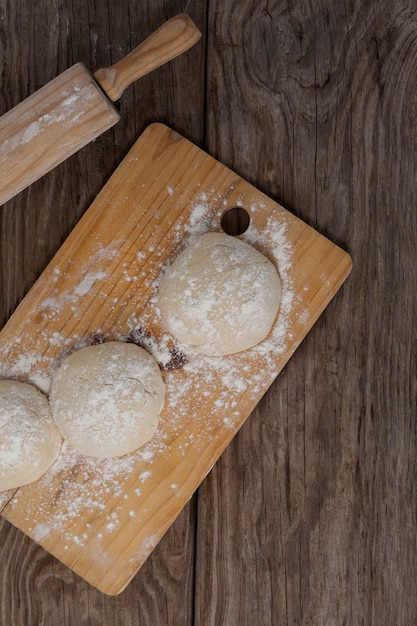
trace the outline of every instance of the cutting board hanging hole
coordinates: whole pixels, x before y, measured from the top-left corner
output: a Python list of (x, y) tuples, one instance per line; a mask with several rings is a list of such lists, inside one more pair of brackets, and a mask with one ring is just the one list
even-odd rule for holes
[(228, 208), (222, 215), (220, 221), (221, 227), (226, 234), (236, 236), (243, 234), (249, 228), (250, 222), (250, 217), (248, 212), (241, 205)]

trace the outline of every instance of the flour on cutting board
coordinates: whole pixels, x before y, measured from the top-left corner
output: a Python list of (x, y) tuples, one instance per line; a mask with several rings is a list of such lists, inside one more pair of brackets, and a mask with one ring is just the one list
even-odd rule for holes
[[(40, 310), (51, 309), (56, 311), (70, 303), (72, 304), (76, 304), (79, 298), (89, 293), (96, 282), (104, 279), (108, 276), (105, 271), (93, 271), (85, 274), (79, 283), (71, 290), (63, 293), (58, 288), (56, 291), (57, 295), (52, 295), (44, 299), (40, 306)], [(74, 310), (76, 311), (77, 307), (75, 305)]]
[[(155, 453), (163, 453), (163, 445), (153, 442), (152, 446), (146, 445), (134, 454), (119, 458), (97, 459), (80, 455), (64, 441), (61, 453), (49, 472), (37, 482), (44, 493), (50, 495), (43, 501), (37, 500), (35, 509), (31, 510), (27, 521), (32, 523), (28, 530), (36, 541), (41, 542), (52, 530), (60, 532), (67, 543), (74, 543), (82, 547), (91, 537), (92, 525), (89, 520), (98, 516), (102, 517), (99, 535), (104, 537), (115, 531), (120, 526), (121, 510), (129, 509), (129, 517), (133, 518), (137, 516), (137, 503), (141, 494), (139, 490), (135, 493), (127, 493), (128, 487), (132, 479), (132, 473), (139, 461), (146, 461), (150, 466)], [(18, 505), (20, 496), (19, 490), (8, 504), (13, 508)], [(59, 503), (51, 512), (50, 501), (53, 496)], [(142, 472), (142, 482), (151, 476), (151, 470)], [(79, 521), (81, 515), (84, 521), (84, 527), (80, 533)], [(59, 495), (56, 494), (56, 481), (59, 481)], [(108, 509), (109, 501), (118, 502)], [(78, 531), (71, 530), (73, 524)], [(97, 535), (96, 525), (93, 533)]]
[[(90, 256), (85, 266), (80, 272), (81, 276), (79, 281), (69, 289), (62, 291), (60, 284), (65, 275), (60, 268), (54, 268), (53, 272), (54, 276), (53, 281), (57, 286), (52, 290), (51, 294), (40, 303), (39, 309), (41, 313), (48, 314), (51, 318), (61, 312), (63, 308), (70, 304), (73, 315), (76, 315), (79, 308), (79, 299), (90, 292), (96, 283), (105, 281), (109, 274), (107, 269), (93, 269), (103, 264), (108, 264), (115, 259), (120, 253), (120, 249), (122, 245), (122, 241), (114, 241), (105, 247), (100, 246), (96, 252)], [(69, 271), (71, 271), (71, 264), (69, 264)]]
[[(205, 357), (182, 346), (166, 333), (156, 338), (144, 331), (158, 316), (156, 293), (164, 267), (161, 263), (151, 279), (152, 293), (146, 314), (131, 312), (124, 335), (108, 335), (105, 329), (97, 328), (95, 334), (102, 342), (108, 339), (131, 340), (139, 337), (141, 345), (154, 355), (163, 370), (166, 387), (166, 401), (159, 429), (150, 442), (134, 453), (117, 459), (94, 459), (80, 456), (64, 442), (62, 451), (55, 464), (38, 483), (45, 498), (28, 511), (29, 531), (35, 540), (42, 543), (52, 531), (61, 533), (68, 550), (74, 544), (82, 548), (90, 541), (99, 541), (120, 530), (122, 520), (140, 527), (143, 513), (142, 491), (153, 478), (152, 464), (155, 458), (169, 453), (171, 441), (175, 441), (181, 457), (185, 457), (189, 449), (200, 445), (199, 439), (223, 427), (233, 433), (241, 421), (239, 400), (245, 393), (255, 402), (278, 374), (275, 354), (284, 354), (292, 338), (290, 314), (296, 299), (291, 275), (292, 265), (292, 247), (287, 238), (285, 218), (268, 218), (266, 227), (261, 231), (251, 224), (241, 238), (268, 255), (275, 264), (281, 277), (282, 290), (279, 314), (269, 337), (247, 352), (225, 357)], [(67, 291), (54, 292), (40, 304), (40, 312), (55, 316), (70, 303), (75, 317), (77, 313), (79, 300), (96, 287), (104, 292), (108, 273), (99, 263), (117, 261), (121, 278), (138, 277), (149, 254), (141, 250), (132, 256), (131, 266), (121, 263), (122, 255), (117, 245), (99, 249), (80, 272), (80, 280)], [(56, 331), (51, 334), (46, 325), (40, 336), (15, 360), (9, 363), (7, 345), (1, 345), (2, 355), (1, 376), (12, 378), (22, 377), (48, 392), (51, 379), (36, 366), (43, 362), (48, 373), (57, 365), (57, 357), (42, 356), (45, 344), (59, 347), (59, 354), (88, 345), (90, 339), (77, 335), (65, 336)], [(219, 195), (215, 191), (197, 194), (189, 216), (173, 226), (177, 247), (165, 267), (188, 242), (206, 232), (218, 229), (220, 212), (224, 210), (224, 202), (217, 213), (212, 212), (213, 203), (219, 204)], [(253, 220), (264, 207), (261, 202), (247, 208)], [(174, 477), (170, 484), (172, 498), (181, 492), (181, 485)], [(262, 372), (253, 374), (252, 363), (262, 357)], [(181, 439), (184, 425), (198, 421), (199, 429), (190, 429)], [(21, 495), (19, 490), (9, 503), (12, 508), (18, 505)], [(18, 337), (8, 353), (15, 354), (16, 344), (22, 341)], [(53, 275), (61, 280), (63, 272), (57, 267)], [(90, 520), (98, 518), (100, 522), (99, 532)], [(168, 195), (175, 195), (175, 188), (167, 186)], [(156, 246), (149, 245), (148, 253), (155, 253)], [(179, 361), (171, 367), (174, 353)], [(203, 422), (200, 412), (202, 406), (205, 412)], [(85, 520), (81, 533), (79, 520)]]

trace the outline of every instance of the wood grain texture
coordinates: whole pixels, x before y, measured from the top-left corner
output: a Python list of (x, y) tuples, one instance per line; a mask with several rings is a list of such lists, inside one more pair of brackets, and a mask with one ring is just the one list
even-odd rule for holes
[(180, 14), (163, 23), (159, 28), (119, 61), (109, 67), (100, 69), (93, 74), (81, 63), (77, 63), (60, 74), (0, 117), (0, 168), (2, 172), (0, 183), (0, 204), (2, 205), (91, 142), (118, 122), (120, 117), (112, 102), (119, 100), (126, 88), (148, 73), (184, 53), (200, 39), (201, 34), (187, 14)]
[(135, 48), (119, 61), (108, 68), (102, 68), (95, 72), (94, 76), (109, 98), (113, 101), (119, 100), (126, 88), (135, 82), (140, 78), (182, 54), (194, 45), (201, 38), (201, 33), (186, 13), (182, 13), (167, 21)]
[[(275, 387), (242, 430), (240, 438), (226, 452), (199, 493), (199, 534), (203, 564), (209, 557), (217, 574), (204, 577), (197, 587), (198, 624), (233, 623), (248, 624), (410, 624), (416, 622), (416, 598), (411, 581), (415, 578), (416, 518), (416, 247), (415, 164), (416, 144), (415, 127), (416, 13), (410, 2), (395, 2), (388, 7), (376, 2), (227, 3), (216, 3), (209, 17), (209, 81), (214, 86), (209, 96), (209, 149), (224, 162), (228, 162), (319, 229), (344, 244), (353, 256), (355, 270), (347, 286), (326, 312), (278, 380)], [(239, 501), (239, 513), (230, 503)]]
[[(145, 126), (152, 121), (165, 121), (351, 253), (355, 267), (350, 277), (204, 483), (188, 509), (174, 525), (127, 590), (116, 598), (106, 598), (78, 579), (6, 522), (0, 525), (1, 624), (170, 624), (342, 625), (409, 626), (417, 623), (416, 593), (416, 333), (416, 94), (417, 48), (416, 8), (411, 0), (382, 3), (375, 0), (275, 2), (247, 0), (192, 0), (188, 12), (205, 35), (200, 47), (143, 80), (120, 102), (121, 124), (0, 210), (1, 320), (3, 324)], [(186, 7), (179, 1), (47, 0), (0, 0), (0, 112), (4, 112), (78, 60), (93, 68), (109, 66), (126, 52), (126, 30), (134, 46), (162, 22)]]
[[(143, 564), (277, 376), (349, 274), (352, 262), (348, 254), (166, 125), (152, 124), (143, 132), (0, 333), (0, 376), (32, 383), (48, 393), (52, 374), (62, 358), (82, 346), (118, 339), (137, 343), (151, 351), (160, 365), (165, 385), (165, 401), (155, 436), (135, 454), (120, 460), (89, 461), (66, 449), (42, 479), (18, 490), (0, 513), (100, 591), (113, 595), (120, 593)], [(247, 208), (250, 224), (242, 237), (270, 258), (280, 274), (282, 289), (280, 311), (267, 338), (252, 349), (215, 359), (194, 352), (187, 344), (175, 343), (165, 327), (155, 301), (162, 271), (184, 248), (184, 242), (206, 231), (221, 232), (222, 215), (236, 205)]]
[[(1, 325), (5, 322), (142, 131), (150, 122), (164, 120), (200, 143), (203, 135), (203, 75), (200, 71), (204, 46), (199, 46), (192, 56), (188, 53), (144, 78), (127, 92), (118, 105), (121, 117), (119, 125), (1, 208), (0, 252), (1, 256)], [(153, 554), (152, 562), (144, 566), (141, 574), (118, 599), (107, 598), (76, 577), (6, 522), (1, 522), (1, 578), (0, 623), (21, 625), (84, 624), (144, 625), (173, 623), (174, 617), (184, 624), (191, 623), (193, 611), (194, 544), (195, 504), (191, 502)], [(91, 2), (41, 1), (35, 6), (27, 1), (0, 3), (1, 114), (76, 62), (85, 61), (92, 70), (111, 65), (152, 32), (163, 22), (185, 9), (181, 2)], [(197, 7), (188, 13), (197, 24), (204, 24), (205, 6)], [(193, 91), (192, 104), (189, 98), (190, 87)], [(187, 85), (184, 95), (183, 75)]]

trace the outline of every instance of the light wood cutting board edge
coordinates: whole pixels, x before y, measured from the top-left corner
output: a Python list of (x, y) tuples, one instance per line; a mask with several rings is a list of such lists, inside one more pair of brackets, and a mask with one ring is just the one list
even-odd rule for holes
[[(43, 385), (64, 352), (74, 349), (76, 330), (89, 341), (98, 334), (96, 320), (109, 325), (104, 338), (131, 335), (133, 312), (142, 306), (142, 320), (146, 320), (147, 340), (163, 341), (165, 351), (175, 348), (175, 342), (167, 341), (154, 302), (155, 284), (163, 266), (174, 258), (187, 239), (207, 230), (220, 230), (219, 219), (224, 210), (232, 206), (244, 206), (251, 215), (251, 228), (243, 236), (277, 262), (292, 299), (284, 335), (266, 346), (266, 356), (256, 350), (222, 360), (237, 369), (249, 390), (227, 389), (227, 369), (221, 367), (220, 379), (209, 388), (212, 403), (231, 394), (236, 405), (233, 418), (226, 420), (223, 413), (211, 414), (207, 402), (200, 407), (210, 416), (210, 428), (180, 416), (181, 428), (159, 444), (172, 445), (163, 462), (158, 456), (150, 463), (142, 458), (136, 467), (143, 473), (159, 464), (159, 480), (142, 484), (137, 477), (120, 478), (126, 489), (122, 496), (111, 494), (105, 502), (115, 512), (121, 497), (129, 497), (141, 487), (145, 493), (134, 509), (123, 509), (119, 516), (124, 518), (115, 533), (109, 533), (100, 547), (94, 536), (63, 549), (62, 528), (40, 537), (41, 522), (35, 526), (30, 522), (37, 505), (52, 494), (44, 485), (50, 480), (57, 492), (55, 515), (66, 498), (61, 492), (69, 488), (70, 467), (18, 491), (0, 494), (0, 507), (4, 516), (89, 582), (105, 593), (113, 595), (122, 591), (172, 523), (349, 274), (351, 267), (349, 255), (224, 166), (163, 124), (153, 124), (147, 128), (0, 333), (0, 351), (7, 352), (8, 369), (2, 373)], [(23, 347), (15, 338), (26, 337), (30, 323), (47, 330), (43, 337), (38, 332), (37, 349), (43, 351), (43, 357), (23, 371), (16, 367)], [(204, 372), (193, 355), (185, 366), (163, 372), (172, 389), (189, 377), (200, 393), (204, 382)], [(78, 301), (69, 299), (58, 313), (54, 311), (49, 319), (45, 301), (71, 294), (85, 282), (93, 270), (97, 272), (88, 292), (82, 289), (81, 314), (77, 316), (73, 310)], [(196, 424), (200, 438), (192, 455), (192, 472), (183, 446), (195, 435)], [(101, 311), (110, 297), (124, 303), (103, 318)], [(91, 468), (81, 463), (74, 475), (76, 481), (91, 475)], [(106, 270), (100, 278), (100, 250), (113, 250), (106, 262)], [(94, 512), (89, 523), (102, 530), (108, 520)], [(73, 337), (66, 347), (53, 340), (54, 334)], [(293, 257), (288, 268), (281, 268), (274, 252), (284, 260)], [(145, 510), (144, 502), (151, 511), (140, 523), (138, 512)], [(142, 269), (142, 277), (133, 285), (134, 273), (138, 274), (138, 261)], [(103, 553), (100, 563), (93, 554), (99, 550)], [(211, 363), (210, 377), (217, 378)], [(279, 328), (282, 312), (275, 323)], [(166, 415), (165, 428), (170, 432)], [(177, 487), (173, 498), (172, 487)]]

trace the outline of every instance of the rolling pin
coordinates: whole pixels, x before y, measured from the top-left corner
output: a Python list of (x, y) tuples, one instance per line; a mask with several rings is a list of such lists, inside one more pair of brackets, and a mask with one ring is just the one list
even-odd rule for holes
[(120, 61), (108, 68), (99, 69), (93, 76), (82, 62), (71, 67), (0, 117), (0, 206), (117, 123), (121, 118), (113, 103), (120, 98), (126, 87), (147, 73), (185, 52), (199, 40), (202, 35), (187, 14), (180, 14), (167, 21), (136, 48)]

